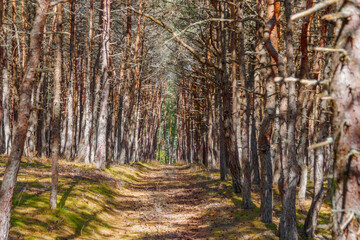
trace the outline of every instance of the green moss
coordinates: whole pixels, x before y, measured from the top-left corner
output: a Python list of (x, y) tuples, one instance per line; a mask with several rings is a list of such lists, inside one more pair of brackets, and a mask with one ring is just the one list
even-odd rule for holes
[[(19, 178), (19, 183), (15, 191), (11, 222), (11, 237), (18, 239), (42, 239), (45, 232), (48, 239), (99, 239), (104, 238), (103, 232), (110, 232), (115, 230), (117, 222), (124, 220), (108, 221), (124, 208), (135, 209), (143, 205), (139, 199), (138, 206), (134, 206), (135, 201), (126, 199), (132, 195), (126, 194), (127, 189), (122, 189), (123, 185), (130, 189), (134, 186), (142, 185), (149, 172), (160, 171), (160, 166), (150, 163), (133, 163), (123, 166), (111, 166), (101, 173), (92, 166), (79, 163), (71, 163), (60, 161), (63, 173), (70, 177), (61, 177), (59, 183), (58, 206), (56, 210), (49, 210), (49, 191), (51, 184), (49, 174), (50, 161), (40, 160), (35, 159), (30, 163), (26, 161), (22, 162)], [(174, 188), (196, 184), (197, 189), (205, 190), (201, 195), (201, 200), (210, 203), (214, 202), (220, 204), (212, 208), (204, 209), (201, 218), (207, 231), (209, 239), (242, 239), (242, 237), (252, 239), (277, 239), (276, 235), (279, 213), (281, 206), (276, 186), (274, 186), (274, 209), (276, 213), (274, 219), (275, 224), (266, 224), (261, 222), (260, 213), (260, 189), (255, 187), (252, 192), (253, 208), (248, 210), (242, 210), (242, 196), (233, 193), (231, 180), (220, 181), (218, 171), (209, 171), (198, 165), (191, 166), (185, 165), (181, 167), (181, 171), (189, 171), (192, 177), (183, 182), (172, 183)], [(329, 224), (331, 212), (322, 211), (319, 216), (319, 224)], [(301, 228), (307, 213), (303, 210), (297, 210), (298, 228)], [(118, 239), (138, 239), (140, 235), (132, 234), (124, 234)], [(317, 232), (324, 235), (329, 235), (329, 231), (318, 228)], [(0, 166), (4, 165), (6, 161), (0, 158)], [(120, 183), (119, 187), (112, 183)], [(148, 187), (154, 187), (153, 183)], [(83, 172), (87, 173), (84, 178)]]
[(233, 202), (235, 206), (240, 207), (242, 203), (242, 201), (240, 199), (232, 198), (232, 202)]
[[(107, 222), (106, 214), (112, 214), (111, 210), (117, 206), (121, 205), (119, 191), (105, 180), (103, 181), (98, 179), (104, 179), (103, 175), (106, 174), (110, 182), (123, 181), (126, 185), (137, 181), (142, 171), (144, 174), (151, 165), (146, 165), (138, 164), (131, 166), (125, 166), (111, 167), (105, 170), (105, 173), (96, 172), (92, 166), (79, 163), (71, 163), (60, 161), (62, 172), (72, 176), (59, 178), (58, 207), (56, 210), (50, 210), (49, 204), (51, 180), (48, 174), (41, 175), (44, 170), (48, 171), (51, 161), (41, 161), (36, 159), (31, 162), (24, 160), (21, 164), (19, 175), (19, 182), (14, 194), (10, 236), (16, 239), (42, 239), (45, 232), (48, 239), (72, 239), (80, 236), (86, 238), (92, 238), (94, 234), (100, 235), (101, 229), (110, 229), (114, 226)], [(87, 170), (90, 174), (84, 178), (80, 173)], [(0, 166), (6, 165), (6, 159), (2, 158), (0, 161)], [(76, 176), (75, 168), (78, 168), (80, 176)], [(100, 173), (102, 176), (96, 176)]]
[(273, 223), (265, 223), (266, 228), (267, 228), (271, 230), (276, 231), (277, 230), (277, 226)]

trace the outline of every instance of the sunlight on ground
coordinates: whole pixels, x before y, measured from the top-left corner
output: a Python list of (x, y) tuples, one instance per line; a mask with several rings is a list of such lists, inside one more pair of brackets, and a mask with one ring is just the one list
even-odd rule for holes
[[(277, 229), (281, 212), (278, 194), (274, 196), (275, 214), (275, 224), (265, 224), (260, 221), (260, 199), (258, 186), (253, 186), (252, 198), (254, 205), (251, 210), (241, 210), (241, 196), (233, 193), (230, 181), (219, 181), (219, 174), (215, 171), (206, 170), (199, 166), (163, 166), (156, 164), (133, 164), (122, 166), (116, 166), (100, 171), (89, 165), (61, 161), (58, 203), (59, 207), (55, 210), (49, 210), (50, 180), (50, 160), (37, 159), (29, 162), (22, 163), (13, 203), (11, 237), (15, 239), (180, 239), (276, 239)], [(323, 208), (319, 218), (320, 227), (318, 231), (319, 235), (330, 235), (327, 227), (330, 220), (330, 208), (326, 204)], [(309, 197), (298, 211), (299, 227), (301, 227), (312, 199)], [(3, 173), (5, 161), (0, 159), (0, 172)]]

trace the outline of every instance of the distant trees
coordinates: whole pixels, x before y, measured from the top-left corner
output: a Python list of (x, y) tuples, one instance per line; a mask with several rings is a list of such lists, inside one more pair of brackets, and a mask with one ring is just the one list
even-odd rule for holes
[[(101, 168), (111, 161), (126, 162), (138, 160), (141, 153), (146, 159), (151, 159), (156, 148), (156, 141), (142, 133), (146, 131), (152, 136), (158, 131), (160, 125), (157, 101), (163, 100), (163, 76), (156, 73), (157, 67), (150, 64), (150, 59), (160, 58), (159, 52), (153, 51), (157, 46), (145, 38), (147, 24), (141, 14), (136, 14), (137, 24), (132, 24), (135, 9), (140, 13), (146, 10), (146, 1), (130, 3), (130, 1), (125, 5), (108, 2), (75, 0), (77, 1), (59, 1), (63, 8), (61, 21), (57, 8), (47, 22), (44, 38), (44, 54), (40, 59), (42, 64), (39, 72), (36, 76), (36, 83), (32, 97), (33, 106), (25, 146), (25, 155), (30, 158), (34, 156), (51, 156), (54, 152), (54, 143), (58, 134), (55, 127), (58, 115), (60, 133), (58, 150), (59, 156), (65, 156), (68, 160), (79, 159), (88, 163), (96, 163)], [(18, 78), (13, 76), (21, 76), (22, 69), (21, 60), (26, 59), (28, 35), (21, 35), (33, 23), (32, 6), (29, 2), (19, 0), (2, 6), (2, 20), (7, 21), (10, 26), (14, 26), (15, 30), (3, 29), (1, 53), (2, 85), (1, 111), (2, 125), (1, 152), (8, 154), (11, 149), (11, 140), (14, 134), (15, 122), (18, 117), (17, 97)], [(10, 54), (16, 54), (14, 67), (10, 61)], [(152, 145), (143, 149), (139, 144)], [(117, 46), (112, 46), (111, 39), (117, 42)], [(138, 154), (132, 154), (135, 148)], [(116, 30), (110, 29), (111, 24)], [(24, 11), (27, 7), (31, 11)], [(113, 16), (110, 20), (111, 11)], [(124, 37), (124, 41), (119, 41)], [(136, 115), (136, 120), (132, 119)]]

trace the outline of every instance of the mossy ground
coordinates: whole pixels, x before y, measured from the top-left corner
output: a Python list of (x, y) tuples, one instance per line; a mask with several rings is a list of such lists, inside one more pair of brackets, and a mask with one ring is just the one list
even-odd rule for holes
[[(281, 211), (278, 194), (274, 196), (274, 224), (265, 224), (260, 221), (260, 198), (258, 186), (253, 186), (252, 200), (254, 204), (252, 209), (246, 210), (241, 209), (241, 196), (233, 193), (230, 181), (219, 181), (219, 174), (215, 171), (206, 170), (199, 166), (190, 166), (184, 165), (170, 166), (140, 163), (121, 166), (112, 166), (104, 171), (100, 171), (91, 166), (77, 163), (60, 162), (60, 173), (58, 207), (55, 211), (49, 208), (49, 201), (51, 181), (50, 164), (50, 159), (37, 159), (30, 162), (25, 160), (21, 164), (16, 191), (13, 202), (10, 237), (14, 239), (276, 239), (277, 227)], [(311, 201), (310, 197), (298, 207), (299, 227), (303, 224), (304, 218)], [(326, 227), (330, 220), (330, 207), (325, 204), (319, 218), (319, 223)], [(1, 158), (0, 163), (0, 179), (2, 178), (6, 158)], [(318, 228), (319, 236), (329, 236), (328, 229)]]

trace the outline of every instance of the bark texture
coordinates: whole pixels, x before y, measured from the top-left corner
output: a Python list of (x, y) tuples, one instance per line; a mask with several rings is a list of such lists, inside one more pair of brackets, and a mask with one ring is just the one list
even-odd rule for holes
[[(55, 34), (55, 42), (56, 46), (55, 53), (55, 61), (54, 84), (54, 95), (52, 125), (53, 134), (52, 149), (52, 181), (50, 199), (50, 205), (52, 209), (56, 209), (57, 205), (58, 179), (58, 164), (60, 145), (60, 138), (61, 116), (61, 94), (62, 72), (62, 38), (61, 34)], [(61, 33), (62, 29), (62, 20), (63, 22), (62, 13), (62, 4), (58, 4), (55, 11), (56, 17), (56, 31)]]
[(332, 201), (333, 205), (333, 224), (334, 238), (341, 240), (359, 239), (360, 224), (358, 220), (360, 208), (360, 186), (359, 182), (360, 170), (360, 113), (359, 109), (360, 105), (360, 38), (360, 0), (354, 1), (345, 1), (339, 12), (350, 16), (343, 20), (343, 26), (340, 32), (336, 48), (345, 50), (346, 54), (340, 55), (336, 53), (335, 58), (337, 65), (331, 85), (331, 95), (334, 101), (334, 110), (335, 114), (333, 123), (336, 127), (334, 148), (335, 158), (334, 186), (335, 190)]
[(102, 97), (100, 106), (99, 121), (98, 132), (97, 134), (98, 136), (96, 154), (97, 168), (105, 169), (106, 163), (107, 133), (109, 99), (110, 89), (110, 81), (108, 73), (109, 69), (109, 58), (110, 24), (110, 0), (103, 0), (102, 32), (101, 60), (101, 72), (100, 72), (102, 80)]
[(11, 204), (17, 179), (17, 176), (24, 147), (29, 118), (31, 111), (31, 97), (34, 80), (36, 74), (40, 63), (40, 59), (42, 40), (47, 14), (50, 4), (50, 0), (38, 0), (39, 4), (36, 11), (36, 15), (30, 35), (30, 53), (24, 76), (21, 83), (19, 110), (18, 120), (17, 121), (13, 145), (9, 159), (7, 163), (3, 180), (0, 191), (0, 240), (6, 240), (8, 237), (10, 225), (10, 218)]

